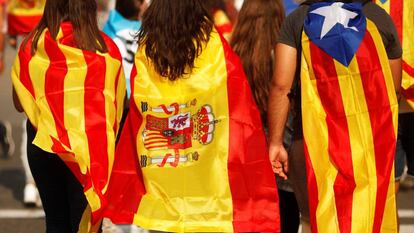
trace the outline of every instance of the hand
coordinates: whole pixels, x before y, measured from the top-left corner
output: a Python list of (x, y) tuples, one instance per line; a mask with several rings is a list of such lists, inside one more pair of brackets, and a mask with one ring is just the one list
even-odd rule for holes
[(280, 145), (270, 145), (269, 152), (269, 156), (270, 162), (272, 166), (273, 172), (285, 180), (287, 179), (288, 165), (288, 154), (286, 150), (282, 144), (278, 144)]

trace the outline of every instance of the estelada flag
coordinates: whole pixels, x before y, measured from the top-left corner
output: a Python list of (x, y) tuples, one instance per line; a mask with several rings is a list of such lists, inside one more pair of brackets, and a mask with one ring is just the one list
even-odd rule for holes
[(262, 126), (260, 114), (252, 96), (249, 85), (239, 59), (220, 35), (214, 30), (211, 34), (209, 42), (204, 46), (201, 54), (195, 61), (195, 68), (188, 74), (173, 82), (159, 75), (145, 55), (145, 47), (140, 47), (137, 53), (132, 78), (132, 94), (129, 113), (117, 148), (116, 156), (123, 157), (119, 164), (115, 163), (114, 171), (109, 188), (110, 204), (107, 210), (107, 216), (115, 223), (133, 223), (146, 229), (173, 232), (280, 232), (278, 198), (275, 177), (269, 161), (264, 131)]
[(402, 59), (403, 65), (402, 88), (403, 88), (402, 92), (403, 96), (407, 99), (412, 108), (414, 109), (414, 42), (414, 1), (400, 0), (376, 0), (376, 3), (389, 13), (393, 20), (397, 29), (398, 34), (402, 45), (403, 51), (403, 55)]
[(301, 88), (302, 100), (303, 129), (307, 162), (310, 215), (313, 233), (388, 232), (397, 232), (396, 210), (393, 165), (396, 145), (398, 105), (387, 55), (380, 34), (374, 23), (365, 17), (360, 3), (345, 4), (340, 2), (323, 2), (311, 5), (304, 23), (304, 32), (302, 36)]
[[(106, 204), (105, 196), (114, 160), (116, 135), (122, 115), (125, 92), (125, 82), (122, 69), (122, 59), (116, 46), (109, 37), (103, 35), (109, 51), (108, 53), (96, 53), (76, 48), (71, 23), (63, 23), (55, 41), (47, 29), (42, 34), (39, 40), (37, 50), (32, 56), (31, 49), (31, 40), (21, 46), (12, 71), (12, 79), (14, 88), (28, 118), (37, 131), (33, 144), (48, 152), (57, 154), (71, 170), (83, 186), (92, 216), (86, 212), (81, 223), (98, 223), (102, 215), (102, 210)], [(94, 229), (86, 230), (87, 225), (82, 225), (80, 232), (88, 232)]]
[(8, 0), (8, 13), (7, 17), (8, 19), (8, 34), (15, 36), (18, 35), (23, 35), (27, 34), (34, 29), (40, 20), (42, 16), (45, 3), (45, 0), (36, 0), (32, 1), (22, 0)]

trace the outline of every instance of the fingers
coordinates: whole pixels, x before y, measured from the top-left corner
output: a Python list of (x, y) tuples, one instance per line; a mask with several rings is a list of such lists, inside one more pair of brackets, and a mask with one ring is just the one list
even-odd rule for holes
[(286, 180), (287, 178), (287, 173), (284, 172), (284, 169), (285, 171), (283, 164), (278, 161), (276, 161), (272, 163), (272, 168), (273, 172), (283, 179)]

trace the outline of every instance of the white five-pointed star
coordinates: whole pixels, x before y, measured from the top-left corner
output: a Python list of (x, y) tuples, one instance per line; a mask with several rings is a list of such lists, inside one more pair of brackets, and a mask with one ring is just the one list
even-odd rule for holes
[(338, 23), (342, 25), (346, 28), (352, 29), (353, 30), (357, 31), (359, 30), (355, 27), (350, 27), (348, 26), (350, 19), (354, 19), (358, 14), (354, 12), (347, 10), (341, 7), (345, 4), (341, 2), (336, 2), (329, 6), (321, 7), (309, 13), (312, 13), (320, 15), (325, 17), (320, 37), (321, 40), (337, 23)]

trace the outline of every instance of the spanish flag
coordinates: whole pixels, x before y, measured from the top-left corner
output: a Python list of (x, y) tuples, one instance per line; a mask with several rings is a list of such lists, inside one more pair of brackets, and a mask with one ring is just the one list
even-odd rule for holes
[(280, 232), (278, 197), (275, 178), (269, 161), (265, 136), (260, 117), (239, 59), (220, 35), (214, 30), (201, 55), (195, 61), (195, 67), (191, 73), (173, 82), (167, 80), (156, 72), (151, 62), (146, 58), (144, 46), (140, 47), (135, 58), (135, 68), (132, 75), (132, 95), (129, 114), (118, 145), (116, 155), (124, 158), (114, 165), (114, 171), (109, 188), (110, 203), (106, 215), (116, 223), (133, 223), (146, 229), (170, 232)]
[[(49, 31), (45, 30), (40, 37), (36, 53), (32, 55), (31, 50), (31, 40), (20, 48), (18, 55), (13, 67), (12, 74), (13, 85), (26, 114), (32, 124), (37, 130), (33, 143), (45, 151), (57, 154), (69, 167), (82, 185), (92, 214), (92, 226), (100, 221), (106, 202), (105, 195), (113, 166), (115, 150), (115, 141), (122, 114), (125, 91), (125, 82), (122, 69), (122, 59), (116, 46), (109, 37), (103, 36), (108, 47), (109, 53), (98, 53), (77, 49), (75, 43), (71, 23), (63, 23), (55, 41)], [(85, 214), (82, 223), (89, 223), (88, 219), (91, 215)]]
[(27, 34), (34, 29), (40, 20), (43, 13), (43, 9), (45, 4), (45, 0), (36, 0), (32, 1), (22, 0), (9, 0), (8, 7), (8, 34), (14, 36), (19, 35), (23, 35)]
[(307, 166), (311, 224), (313, 233), (331, 233), (372, 232), (376, 233), (397, 232), (396, 206), (393, 167), (397, 131), (398, 105), (389, 64), (383, 42), (376, 26), (363, 15), (361, 4), (356, 3), (346, 4), (339, 2), (324, 2), (311, 5), (305, 23), (302, 39), (303, 51), (302, 55), (301, 80), (303, 128)]
[(414, 42), (414, 1), (400, 0), (376, 0), (376, 3), (389, 13), (393, 20), (396, 26), (397, 30), (403, 49), (403, 65), (402, 92), (403, 96), (407, 99), (412, 108), (414, 109)]

